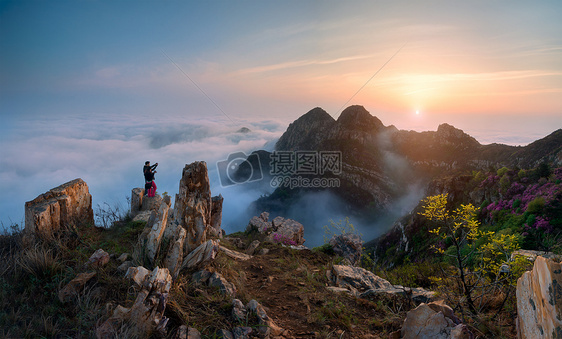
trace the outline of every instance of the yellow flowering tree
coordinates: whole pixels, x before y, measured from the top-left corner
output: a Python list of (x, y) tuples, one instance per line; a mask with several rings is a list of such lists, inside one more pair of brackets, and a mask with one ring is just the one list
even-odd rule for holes
[[(473, 315), (476, 311), (475, 300), (482, 302), (484, 294), (495, 295), (499, 289), (503, 290), (505, 296), (498, 310), (498, 314), (514, 289), (517, 280), (528, 267), (528, 262), (522, 257), (511, 258), (513, 252), (520, 249), (518, 235), (481, 231), (479, 222), (476, 217), (477, 209), (471, 204), (463, 205), (453, 210), (447, 209), (447, 193), (428, 197), (423, 200), (423, 212), (419, 213), (434, 223), (429, 232), (445, 242), (452, 244), (453, 248), (446, 251), (439, 246), (431, 245), (431, 248), (439, 254), (453, 258), (456, 270), (447, 276), (456, 279), (462, 295)], [(472, 270), (468, 267), (471, 259), (474, 266)], [(477, 289), (481, 293), (476, 293)]]
[(462, 205), (458, 208), (451, 211), (447, 209), (447, 194), (440, 194), (423, 199), (424, 209), (420, 214), (429, 220), (434, 222), (434, 227), (428, 231), (440, 239), (450, 241), (454, 247), (454, 254), (446, 254), (443, 248), (433, 245), (431, 246), (436, 252), (453, 258), (457, 269), (458, 278), (462, 292), (471, 311), (476, 314), (476, 309), (472, 295), (475, 285), (468, 277), (471, 273), (467, 267), (467, 261), (474, 252), (475, 248), (473, 248), (467, 253), (462, 250), (475, 239), (493, 234), (490, 232), (485, 233), (479, 230), (480, 225), (476, 217), (477, 210), (472, 204)]

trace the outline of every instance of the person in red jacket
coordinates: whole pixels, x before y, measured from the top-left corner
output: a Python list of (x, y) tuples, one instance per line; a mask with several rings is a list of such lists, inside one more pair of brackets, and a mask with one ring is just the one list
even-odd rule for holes
[(155, 164), (151, 166), (150, 161), (146, 161), (144, 167), (143, 166), (143, 171), (145, 179), (145, 194), (146, 192), (148, 197), (154, 197), (156, 192), (157, 187), (154, 181), (154, 175), (157, 171), (155, 170), (158, 165), (158, 163)]

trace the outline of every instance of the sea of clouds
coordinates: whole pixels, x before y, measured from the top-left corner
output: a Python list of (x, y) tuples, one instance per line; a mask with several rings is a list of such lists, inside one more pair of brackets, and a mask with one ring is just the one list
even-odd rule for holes
[[(93, 199), (94, 211), (107, 203), (111, 207), (118, 206), (122, 209), (127, 209), (127, 199), (133, 187), (142, 187), (144, 182), (142, 170), (145, 161), (158, 162), (156, 181), (160, 195), (165, 192), (173, 196), (177, 193), (183, 167), (194, 161), (207, 161), (213, 195), (223, 194), (224, 200), (225, 230), (230, 231), (242, 227), (238, 225), (228, 225), (229, 216), (234, 220), (244, 213), (244, 205), (249, 205), (261, 193), (249, 191), (242, 186), (220, 187), (216, 163), (226, 159), (231, 152), (249, 152), (260, 149), (272, 150), (275, 142), (286, 128), (286, 124), (277, 121), (243, 122), (235, 124), (223, 119), (188, 119), (177, 117), (162, 119), (148, 119), (131, 116), (98, 116), (94, 117), (82, 116), (20, 120), (12, 124), (9, 130), (5, 127), (2, 139), (0, 178), (0, 189), (3, 193), (0, 198), (0, 220), (5, 227), (13, 223), (21, 224), (24, 220), (24, 203), (61, 184), (80, 177), (88, 184)], [(252, 131), (248, 133), (237, 132), (243, 125)]]
[[(231, 153), (242, 152), (249, 154), (253, 151), (261, 149), (272, 151), (276, 142), (291, 121), (260, 119), (234, 122), (224, 117), (189, 118), (180, 116), (150, 117), (125, 114), (117, 115), (87, 115), (36, 117), (8, 120), (0, 127), (0, 160), (0, 223), (5, 228), (15, 223), (22, 225), (24, 221), (24, 203), (53, 188), (76, 178), (82, 178), (88, 185), (93, 198), (94, 213), (102, 208), (119, 206), (122, 211), (129, 208), (127, 200), (132, 188), (143, 186), (142, 166), (146, 160), (159, 163), (156, 178), (159, 194), (166, 192), (173, 197), (177, 193), (183, 167), (194, 161), (206, 161), (213, 195), (222, 194), (224, 198), (223, 215), (223, 227), (227, 233), (243, 230), (255, 211), (249, 211), (248, 206), (261, 196), (274, 190), (268, 185), (237, 185), (221, 187), (216, 163), (226, 160)], [(321, 245), (324, 238), (323, 226), (341, 220), (351, 214), (336, 197), (326, 192), (305, 194), (285, 217), (294, 218), (305, 225), (305, 236), (308, 246)], [(392, 225), (392, 220), (381, 220), (374, 222), (351, 220), (367, 241), (376, 236)], [(423, 187), (413, 186), (407, 195), (396, 203), (396, 216), (406, 213), (419, 201), (423, 194)], [(389, 154), (388, 165), (400, 166), (403, 162)], [(243, 127), (250, 128), (250, 133), (238, 132)], [(508, 135), (503, 139), (496, 136), (501, 141), (514, 139)]]

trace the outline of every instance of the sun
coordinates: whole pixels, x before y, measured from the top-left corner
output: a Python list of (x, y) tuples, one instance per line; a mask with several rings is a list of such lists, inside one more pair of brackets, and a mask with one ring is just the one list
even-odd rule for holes
[(420, 111), (418, 110), (416, 110), (415, 113), (416, 115), (420, 115)]

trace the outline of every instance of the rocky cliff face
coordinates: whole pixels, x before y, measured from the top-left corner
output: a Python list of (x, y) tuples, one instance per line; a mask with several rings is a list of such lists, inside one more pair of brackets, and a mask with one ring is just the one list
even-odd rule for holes
[(34, 238), (50, 239), (59, 229), (78, 223), (94, 224), (92, 205), (92, 199), (87, 184), (81, 179), (75, 179), (50, 190), (31, 201), (26, 202), (25, 207), (25, 227), (26, 237), (30, 242)]
[[(440, 125), (436, 131), (420, 132), (399, 130), (392, 126), (385, 127), (379, 119), (371, 115), (364, 107), (356, 105), (345, 109), (336, 121), (328, 113), (320, 108), (315, 108), (291, 123), (276, 145), (276, 151), (295, 152), (307, 150), (312, 151), (332, 151), (341, 152), (343, 171), (336, 177), (342, 182), (338, 188), (299, 188), (293, 189), (279, 188), (270, 196), (258, 200), (256, 212), (266, 210), (275, 213), (279, 210), (287, 211), (291, 209), (291, 203), (307, 192), (327, 190), (335, 194), (347, 204), (346, 209), (361, 216), (369, 215), (378, 215), (388, 212), (397, 201), (408, 192), (413, 182), (429, 183), (432, 179), (438, 179), (455, 174), (505, 167), (531, 168), (545, 161), (557, 166), (562, 162), (562, 129), (525, 147), (518, 147), (498, 144), (482, 145), (475, 139), (461, 130), (447, 124)], [(484, 191), (479, 202), (489, 198)]]

